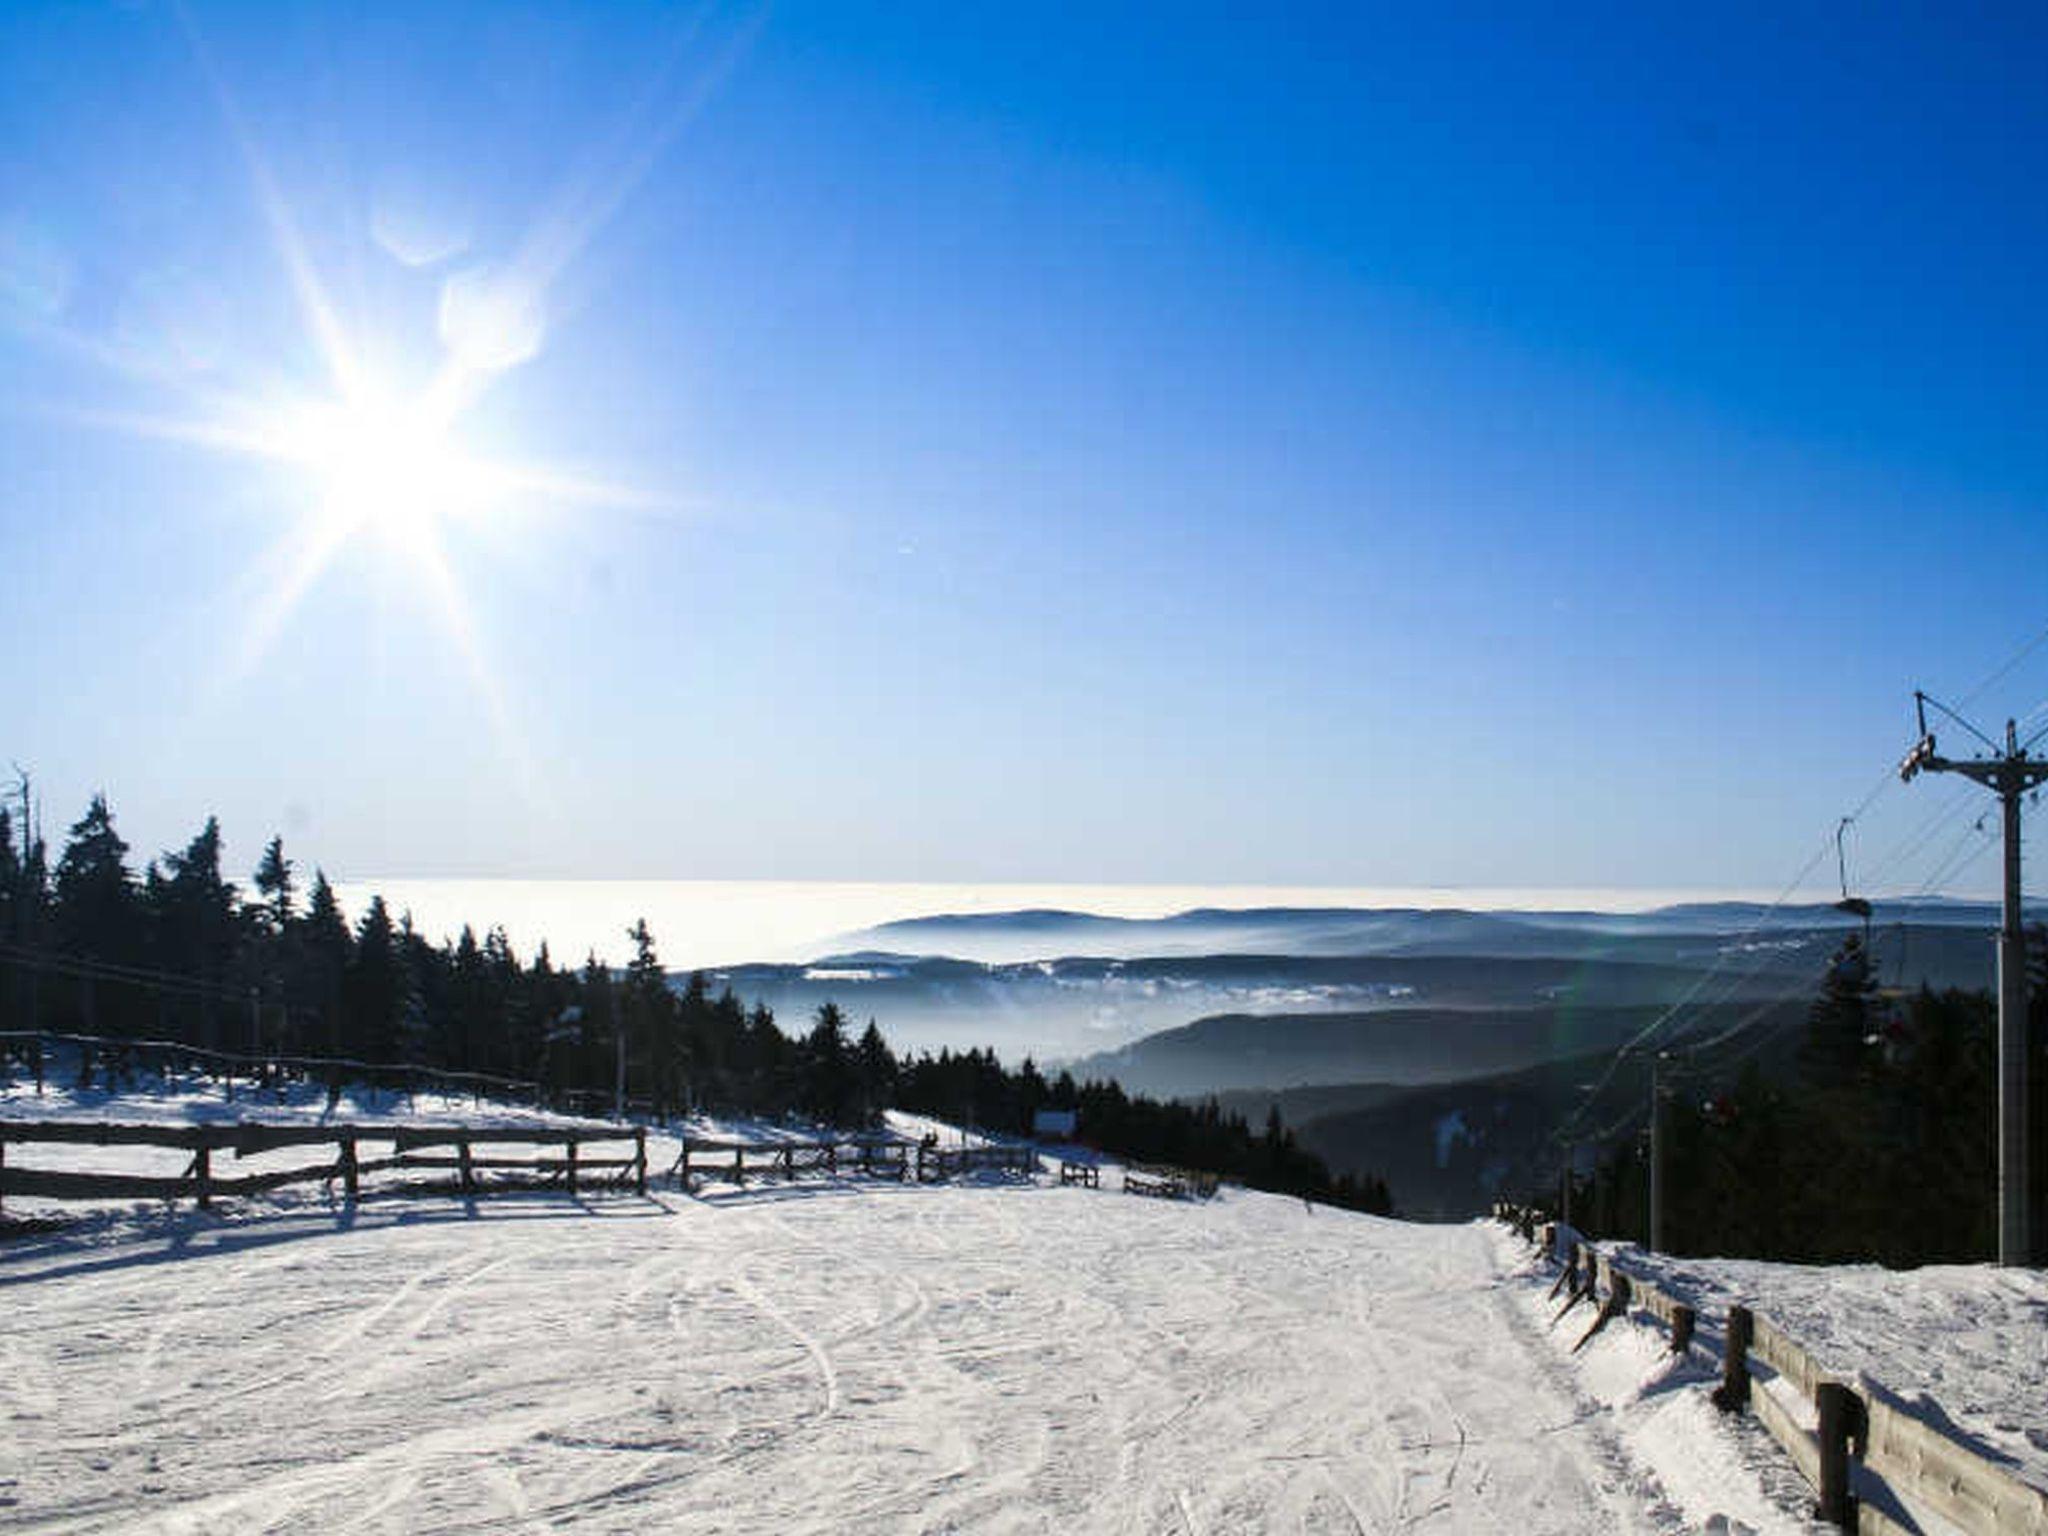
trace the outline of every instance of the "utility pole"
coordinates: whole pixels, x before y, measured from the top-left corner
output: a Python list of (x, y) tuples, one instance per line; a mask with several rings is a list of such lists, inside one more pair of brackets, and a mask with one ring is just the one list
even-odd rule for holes
[[(2048, 759), (2029, 757), (2026, 745), (2018, 742), (2015, 722), (2008, 720), (2003, 748), (1947, 708), (1916, 691), (1920, 739), (1900, 765), (1901, 779), (1909, 781), (1919, 772), (1956, 772), (1990, 789), (1999, 797), (2003, 815), (2004, 874), (2002, 911), (1998, 940), (1998, 1025), (1999, 1265), (2026, 1266), (2033, 1260), (2028, 1152), (2029, 1051), (2024, 930), (2022, 926), (2021, 797), (2048, 780)], [(1934, 735), (1927, 729), (1925, 709), (1930, 702), (1985, 743), (1993, 755), (1953, 761), (1937, 754)]]
[(1651, 1072), (1649, 1197), (1649, 1210), (1646, 1249), (1653, 1254), (1664, 1251), (1666, 1133), (1664, 1126), (1664, 1105), (1666, 1094), (1663, 1076), (1669, 1052), (1659, 1050), (1653, 1060)]

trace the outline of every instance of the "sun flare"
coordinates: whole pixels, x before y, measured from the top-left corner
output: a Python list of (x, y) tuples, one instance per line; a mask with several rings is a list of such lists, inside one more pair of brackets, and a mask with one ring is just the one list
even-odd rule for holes
[(304, 470), (322, 516), (342, 537), (367, 532), (400, 549), (418, 550), (429, 544), (443, 520), (480, 511), (491, 498), (494, 478), (485, 464), (467, 454), (445, 425), (424, 409), (395, 395), (371, 394), (344, 401), (305, 406), (288, 413), (276, 428), (276, 455)]

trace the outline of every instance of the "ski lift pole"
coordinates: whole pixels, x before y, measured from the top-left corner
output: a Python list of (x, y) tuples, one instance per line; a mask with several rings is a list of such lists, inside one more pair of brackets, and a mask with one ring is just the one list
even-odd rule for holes
[(1663, 1106), (1665, 1096), (1662, 1078), (1668, 1053), (1660, 1050), (1653, 1059), (1651, 1069), (1649, 1141), (1650, 1159), (1648, 1186), (1648, 1220), (1646, 1250), (1653, 1253), (1664, 1252), (1665, 1189), (1664, 1185), (1665, 1163), (1667, 1153)]
[(2033, 1239), (2030, 1202), (2028, 1105), (2029, 1073), (2025, 938), (2022, 922), (2021, 797), (2048, 780), (2048, 759), (2032, 757), (2018, 740), (2016, 723), (2008, 719), (2003, 749), (1943, 706), (1935, 705), (1994, 748), (1994, 756), (1955, 761), (1938, 756), (1934, 735), (1925, 729), (1925, 705), (1934, 701), (1916, 693), (1923, 733), (1900, 767), (1901, 778), (1909, 781), (1919, 772), (1957, 772), (1997, 794), (2002, 809), (2004, 869), (2001, 921), (1998, 936), (1998, 1264), (2023, 1267), (2033, 1261)]

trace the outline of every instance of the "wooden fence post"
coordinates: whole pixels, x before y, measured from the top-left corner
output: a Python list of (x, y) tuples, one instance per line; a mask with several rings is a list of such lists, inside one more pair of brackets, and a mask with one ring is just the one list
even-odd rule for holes
[(745, 1172), (744, 1157), (744, 1144), (735, 1143), (734, 1154), (733, 1178), (736, 1187), (743, 1188)]
[(647, 1152), (646, 1148), (647, 1134), (645, 1126), (637, 1126), (635, 1130), (635, 1188), (638, 1195), (645, 1196), (647, 1192)]
[(340, 1159), (345, 1199), (353, 1205), (359, 1198), (359, 1168), (356, 1139), (352, 1136), (344, 1136), (341, 1142), (341, 1155)]
[(467, 1140), (458, 1142), (458, 1172), (461, 1191), (466, 1196), (474, 1193), (474, 1179), (471, 1146)]
[(4, 1140), (0, 1140), (0, 1212), (4, 1212), (4, 1204), (5, 1144)]
[(211, 1207), (211, 1148), (202, 1143), (196, 1150), (193, 1167), (196, 1187), (196, 1198), (198, 1206), (203, 1209)]
[(1723, 1380), (1712, 1396), (1715, 1406), (1725, 1412), (1737, 1411), (1747, 1405), (1750, 1393), (1750, 1378), (1747, 1366), (1747, 1352), (1753, 1340), (1753, 1315), (1747, 1307), (1732, 1304), (1728, 1310), (1724, 1342)]
[(1671, 1352), (1675, 1355), (1683, 1355), (1687, 1353), (1693, 1340), (1696, 1327), (1696, 1310), (1689, 1305), (1677, 1304), (1672, 1308), (1671, 1331)]
[(1631, 1297), (1631, 1286), (1627, 1276), (1618, 1270), (1610, 1270), (1610, 1295), (1599, 1310), (1586, 1332), (1573, 1347), (1574, 1354), (1616, 1317), (1626, 1315)]
[(1568, 1244), (1567, 1258), (1549, 1293), (1549, 1299), (1555, 1299), (1568, 1282), (1576, 1289), (1579, 1258), (1579, 1246), (1575, 1241)]
[(1850, 1439), (1862, 1440), (1865, 1433), (1861, 1401), (1847, 1385), (1837, 1381), (1821, 1381), (1815, 1385), (1814, 1398), (1818, 1414), (1818, 1440), (1820, 1463), (1818, 1518), (1845, 1529), (1857, 1528), (1856, 1501), (1850, 1489)]
[(577, 1192), (578, 1172), (578, 1141), (573, 1135), (565, 1138), (565, 1183), (567, 1192), (573, 1195)]

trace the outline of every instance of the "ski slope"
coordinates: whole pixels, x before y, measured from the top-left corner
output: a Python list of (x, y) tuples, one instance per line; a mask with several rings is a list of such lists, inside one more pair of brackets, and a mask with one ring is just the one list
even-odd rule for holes
[(651, 1199), (411, 1199), (135, 1221), (0, 1248), (0, 1524), (28, 1530), (460, 1530), (538, 1528), (718, 1531), (1615, 1531), (1802, 1526), (1763, 1496), (1730, 1436), (1738, 1525), (1647, 1464), (1629, 1412), (1589, 1392), (1580, 1358), (1568, 1363), (1516, 1243), (1489, 1226), (1414, 1227), (1237, 1191), (1197, 1206), (1042, 1185), (923, 1187), (848, 1182)]

